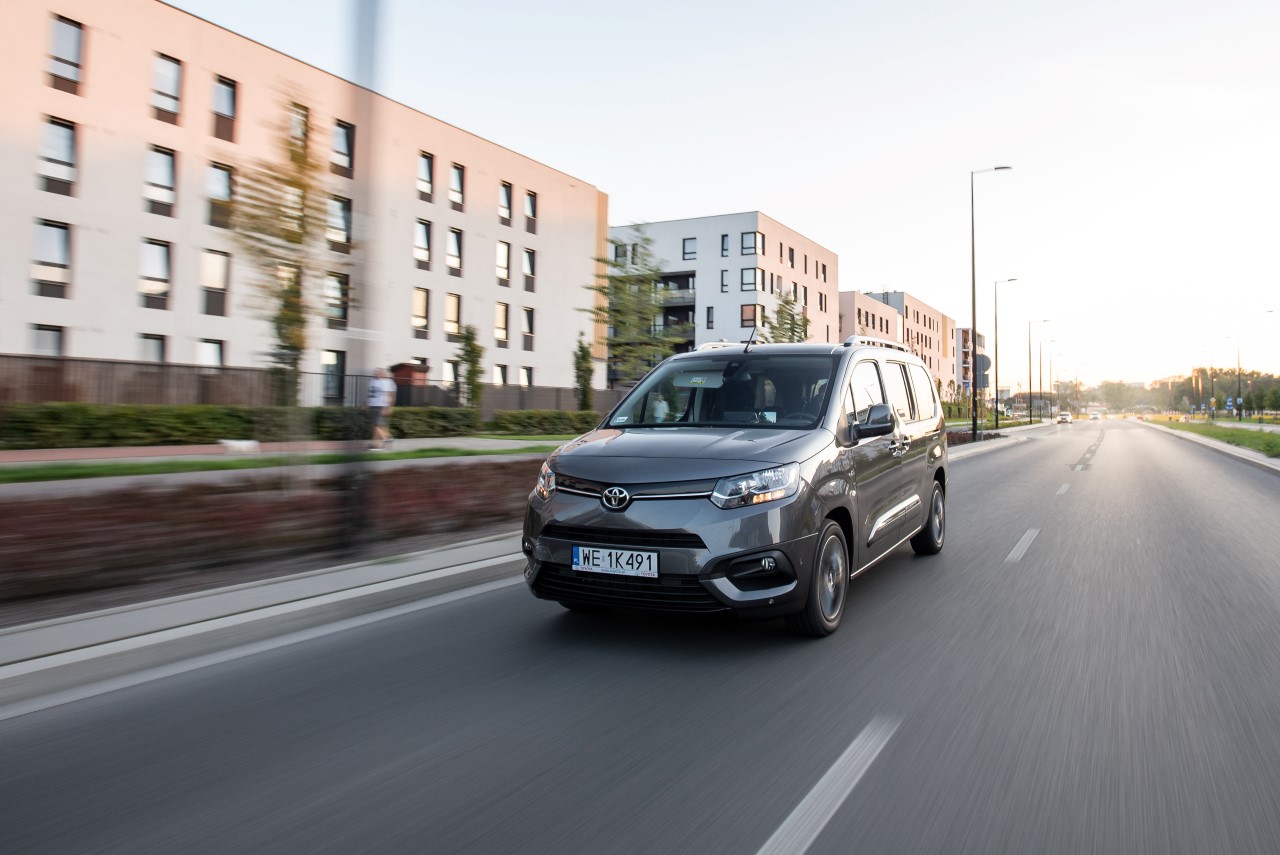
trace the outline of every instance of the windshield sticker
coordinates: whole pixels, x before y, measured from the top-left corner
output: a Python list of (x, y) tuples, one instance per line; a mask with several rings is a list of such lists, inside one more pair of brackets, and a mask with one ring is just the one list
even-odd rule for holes
[(690, 386), (699, 385), (705, 385), (706, 381), (705, 377), (694, 377), (690, 378), (688, 382)]
[(614, 419), (614, 423), (620, 424), (625, 423), (629, 420), (627, 416), (619, 416)]

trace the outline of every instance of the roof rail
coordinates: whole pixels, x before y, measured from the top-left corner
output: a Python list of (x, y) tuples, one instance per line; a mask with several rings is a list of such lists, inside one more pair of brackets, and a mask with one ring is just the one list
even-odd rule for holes
[(854, 335), (845, 340), (844, 345), (848, 347), (856, 346), (860, 345), (865, 346), (876, 346), (894, 349), (904, 352), (911, 352), (910, 348), (904, 344), (886, 339)]
[(743, 342), (737, 342), (719, 341), (717, 342), (708, 342), (696, 347), (694, 352), (731, 347), (739, 347), (743, 346)]

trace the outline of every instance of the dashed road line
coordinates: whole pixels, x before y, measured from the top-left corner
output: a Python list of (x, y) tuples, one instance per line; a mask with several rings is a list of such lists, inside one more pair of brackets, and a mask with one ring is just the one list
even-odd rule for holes
[(1070, 483), (1064, 483), (1057, 492), (1058, 496), (1064, 495), (1068, 491), (1070, 487)]
[(1005, 559), (1005, 563), (1016, 563), (1021, 560), (1032, 544), (1040, 530), (1034, 528), (1028, 530)]

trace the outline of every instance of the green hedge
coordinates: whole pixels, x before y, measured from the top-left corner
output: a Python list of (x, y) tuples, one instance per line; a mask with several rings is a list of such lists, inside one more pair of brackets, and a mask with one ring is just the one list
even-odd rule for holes
[(511, 411), (496, 411), (492, 423), (495, 432), (518, 434), (580, 434), (592, 429), (598, 425), (602, 417), (600, 413), (592, 411), (524, 410)]
[[(0, 447), (16, 449), (212, 444), (221, 439), (255, 439), (268, 442), (297, 437), (311, 437), (327, 440), (366, 439), (371, 433), (366, 411), (354, 408), (303, 408), (227, 406), (109, 405), (54, 403), (50, 404), (11, 404), (0, 407)], [(393, 409), (391, 425), (393, 435), (401, 437), (449, 436), (474, 432), (479, 426), (478, 412), (474, 409), (426, 407)]]

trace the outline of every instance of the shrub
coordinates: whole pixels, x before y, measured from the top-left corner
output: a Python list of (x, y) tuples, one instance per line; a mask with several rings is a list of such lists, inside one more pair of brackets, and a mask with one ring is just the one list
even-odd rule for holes
[(601, 414), (590, 410), (568, 411), (548, 410), (510, 410), (495, 412), (492, 424), (495, 430), (502, 433), (525, 434), (580, 434), (592, 429), (600, 422)]
[(397, 408), (392, 411), (390, 425), (393, 436), (400, 437), (453, 436), (476, 432), (479, 426), (479, 412), (473, 408), (422, 407), (420, 408)]

